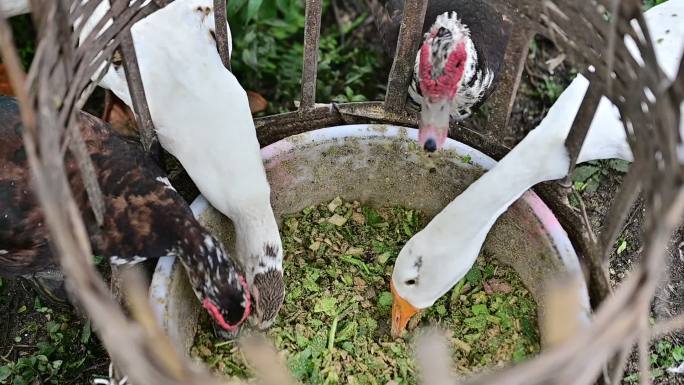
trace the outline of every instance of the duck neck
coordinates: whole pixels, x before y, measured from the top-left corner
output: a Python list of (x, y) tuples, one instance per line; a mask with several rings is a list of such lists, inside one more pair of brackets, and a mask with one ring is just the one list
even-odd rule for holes
[(243, 263), (243, 267), (247, 275), (248, 285), (252, 286), (254, 276), (260, 273), (265, 273), (269, 270), (282, 270), (282, 246), (278, 227), (269, 201), (259, 205), (251, 205), (250, 209), (235, 217), (236, 251)]
[[(540, 128), (534, 130), (491, 170), (485, 173), (459, 196), (460, 205), (453, 207), (454, 215), (463, 215), (461, 211), (466, 207), (473, 211), (473, 215), (469, 224), (473, 228), (489, 228), (504, 211), (529, 188), (540, 182), (562, 178), (568, 172), (569, 160), (564, 144), (564, 135), (560, 135), (556, 130)], [(444, 211), (449, 213), (450, 204)]]
[(174, 252), (185, 268), (194, 291), (200, 300), (220, 291), (215, 287), (223, 282), (228, 282), (232, 284), (238, 280), (237, 269), (233, 262), (226, 253), (222, 243), (207, 231), (191, 220), (187, 220), (183, 227), (183, 234), (178, 237), (178, 244)]

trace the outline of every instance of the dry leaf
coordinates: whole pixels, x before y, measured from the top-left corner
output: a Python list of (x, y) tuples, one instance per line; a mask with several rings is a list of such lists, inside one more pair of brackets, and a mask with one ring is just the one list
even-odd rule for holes
[(105, 107), (103, 115), (103, 120), (109, 123), (112, 127), (114, 131), (122, 135), (129, 136), (138, 136), (139, 133), (134, 114), (127, 105), (110, 91), (106, 91), (108, 94), (105, 101)]
[(497, 278), (493, 278), (484, 282), (484, 289), (487, 294), (500, 293), (506, 294), (511, 292), (512, 290), (511, 286), (505, 282), (500, 282)]
[(268, 104), (267, 100), (262, 96), (258, 93), (253, 91), (247, 91), (248, 100), (251, 113), (254, 114), (263, 111), (267, 108)]

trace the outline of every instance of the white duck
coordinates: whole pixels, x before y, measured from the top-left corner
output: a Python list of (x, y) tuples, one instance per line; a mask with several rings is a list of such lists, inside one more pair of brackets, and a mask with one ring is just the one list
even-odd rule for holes
[[(223, 65), (218, 53), (214, 36), (213, 0), (177, 0), (135, 24), (131, 30), (151, 115), (161, 146), (179, 160), (201, 192), (214, 207), (233, 221), (236, 233), (236, 254), (243, 267), (255, 304), (252, 322), (259, 328), (268, 328), (275, 319), (284, 297), (284, 290), (282, 266), (283, 254), (280, 236), (270, 201), (270, 189), (260, 155), (260, 149), (246, 94), (236, 78)], [(112, 91), (131, 108), (132, 104), (122, 66), (112, 66), (99, 84)], [(82, 37), (89, 33), (110, 6), (104, 0), (87, 22)]]
[(11, 17), (31, 12), (30, 9), (28, 0), (0, 0), (0, 15), (3, 15), (5, 17)]
[[(392, 332), (396, 337), (403, 332), (410, 318), (420, 310), (432, 306), (436, 300), (446, 293), (470, 270), (476, 259), (487, 234), (499, 216), (529, 188), (540, 182), (564, 177), (569, 169), (569, 159), (564, 142), (589, 84), (585, 77), (578, 75), (553, 106), (539, 126), (535, 129), (494, 167), (471, 185), (407, 243), (398, 255), (392, 276), (391, 287), (394, 298), (392, 313)], [(670, 79), (674, 79), (684, 48), (684, 0), (670, 0), (647, 11), (645, 15), (660, 65)], [(617, 109), (605, 96), (600, 102), (577, 163), (596, 159), (618, 158), (631, 161), (632, 157)], [(640, 59), (633, 41), (628, 41), (631, 54)], [(684, 124), (680, 124), (680, 131), (684, 133)]]

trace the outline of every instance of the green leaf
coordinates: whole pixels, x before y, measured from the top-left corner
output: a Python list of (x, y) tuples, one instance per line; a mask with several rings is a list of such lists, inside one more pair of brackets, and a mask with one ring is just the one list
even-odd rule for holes
[(377, 260), (381, 265), (385, 265), (387, 261), (388, 261), (392, 254), (390, 251), (387, 251), (377, 256)]
[(630, 163), (624, 160), (620, 159), (612, 159), (608, 161), (609, 166), (615, 171), (623, 173), (627, 173), (629, 170)]
[(333, 297), (323, 298), (319, 299), (315, 305), (314, 310), (315, 313), (323, 313), (329, 316), (335, 316), (336, 312), (337, 299)]
[(381, 292), (378, 298), (378, 306), (382, 308), (388, 308), (392, 306), (393, 298), (392, 294), (389, 292)]
[(595, 177), (591, 177), (585, 184), (583, 191), (588, 194), (594, 193), (598, 188), (599, 186), (599, 180)]
[(0, 366), (0, 381), (4, 381), (9, 378), (12, 373), (12, 369), (7, 365), (3, 365), (5, 366)]
[(621, 240), (621, 241), (617, 249), (617, 254), (619, 255), (626, 250), (627, 246), (627, 242), (625, 240)]
[(583, 165), (575, 168), (572, 178), (573, 182), (585, 182), (591, 178), (595, 174), (600, 171), (599, 167), (588, 165)]
[(486, 328), (487, 324), (487, 320), (485, 317), (481, 317), (477, 316), (479, 317), (472, 317), (464, 319), (464, 323), (469, 327), (473, 329), (482, 330)]
[(230, 15), (235, 15), (247, 2), (247, 0), (232, 0), (227, 2), (227, 13)]
[(488, 315), (489, 311), (486, 305), (484, 304), (476, 304), (471, 307), (471, 311), (472, 311), (474, 315), (478, 316), (479, 315)]
[(352, 339), (356, 336), (358, 329), (358, 324), (356, 321), (352, 320), (345, 325), (343, 329), (336, 334), (336, 341), (340, 342)]
[(248, 0), (247, 9), (246, 20), (247, 22), (251, 20), (256, 16), (263, 1), (264, 0)]
[(244, 49), (242, 52), (242, 59), (244, 63), (256, 70), (258, 70), (258, 62), (256, 52), (255, 50), (248, 49)]
[(678, 346), (674, 348), (672, 352), (672, 357), (675, 361), (679, 362), (684, 361), (684, 346)]
[(372, 209), (373, 208), (363, 207), (363, 212), (365, 216), (366, 223), (370, 225), (375, 225), (383, 222), (383, 218), (378, 214), (376, 210)]
[(84, 324), (81, 333), (81, 341), (84, 345), (85, 344), (90, 340), (91, 334), (91, 322), (88, 318)]
[(465, 278), (468, 283), (474, 286), (479, 286), (482, 280), (482, 275), (480, 270), (478, 267), (474, 267), (466, 274)]

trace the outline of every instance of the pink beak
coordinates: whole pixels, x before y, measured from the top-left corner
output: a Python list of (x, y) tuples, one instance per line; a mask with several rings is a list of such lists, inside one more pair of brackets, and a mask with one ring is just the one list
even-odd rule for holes
[(448, 132), (448, 127), (438, 127), (434, 125), (424, 125), (420, 124), (419, 127), (419, 133), (418, 140), (421, 147), (425, 150), (429, 152), (433, 152), (437, 150), (442, 148), (446, 140)]
[(419, 124), (419, 142), (422, 148), (430, 153), (442, 148), (446, 140), (449, 128), (450, 111), (451, 99), (447, 97), (425, 97), (422, 99)]

